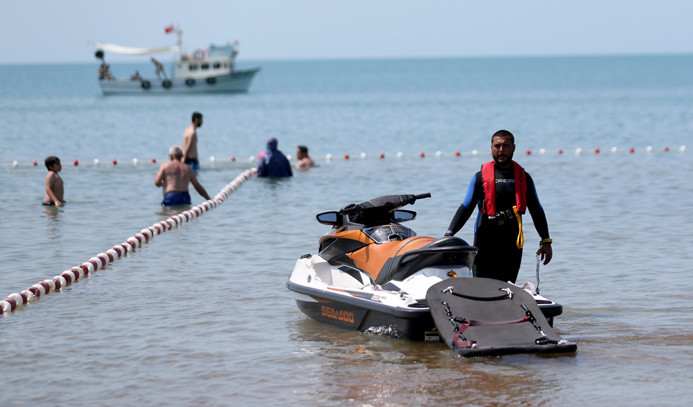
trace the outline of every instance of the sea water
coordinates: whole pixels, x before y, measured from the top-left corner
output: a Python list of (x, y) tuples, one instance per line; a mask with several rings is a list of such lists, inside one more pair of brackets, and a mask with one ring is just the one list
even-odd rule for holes
[[(160, 208), (161, 193), (152, 181), (170, 146), (178, 144), (194, 110), (204, 113), (204, 125), (198, 129), (202, 184), (212, 196), (243, 171), (253, 166), (268, 137), (278, 137), (280, 150), (294, 157), (297, 144), (307, 145), (318, 167), (283, 180), (249, 179), (220, 206), (161, 235), (93, 275), (0, 318), (0, 406), (49, 405), (306, 405), (413, 406), (456, 403), (471, 405), (689, 405), (693, 375), (693, 257), (690, 201), (693, 197), (693, 56), (595, 57), (244, 62), (245, 67), (262, 66), (247, 95), (141, 96), (103, 97), (98, 89), (95, 65), (3, 65), (0, 74), (0, 299), (80, 264), (172, 214)], [(580, 348), (574, 356), (519, 355), (465, 359), (455, 355), (445, 344), (411, 341), (335, 329), (314, 322), (300, 312), (285, 284), (297, 258), (317, 251), (318, 239), (328, 228), (315, 222), (315, 214), (386, 194), (431, 193), (433, 198), (416, 201), (417, 219), (407, 224), (422, 235), (442, 236), (465, 193), (470, 178), (489, 157), (491, 134), (502, 127), (516, 133), (516, 158), (534, 178), (553, 238), (554, 261), (540, 268), (540, 292), (565, 306), (554, 328)], [(60, 156), (67, 204), (61, 208), (42, 207), (46, 169), (42, 162), (47, 155)], [(526, 215), (524, 258), (518, 281), (536, 281), (537, 233)], [(115, 75), (148, 74), (147, 65), (112, 64)], [(472, 242), (471, 221), (457, 235)], [(203, 200), (192, 190), (194, 205)]]

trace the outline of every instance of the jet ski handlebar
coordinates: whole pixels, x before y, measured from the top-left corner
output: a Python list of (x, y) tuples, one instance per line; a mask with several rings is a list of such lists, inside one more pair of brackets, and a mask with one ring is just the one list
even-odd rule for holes
[(388, 195), (379, 197), (357, 204), (351, 204), (344, 207), (339, 211), (343, 214), (348, 214), (364, 210), (372, 210), (378, 208), (382, 208), (390, 211), (399, 208), (408, 204), (413, 204), (416, 200), (431, 197), (431, 192), (416, 195), (412, 194), (394, 195)]

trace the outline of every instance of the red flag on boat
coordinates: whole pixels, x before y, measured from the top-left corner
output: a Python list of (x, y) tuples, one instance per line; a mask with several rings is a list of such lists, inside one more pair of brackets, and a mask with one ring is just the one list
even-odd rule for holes
[(170, 25), (165, 27), (165, 32), (166, 34), (170, 34), (170, 33), (174, 32), (174, 26), (172, 25)]

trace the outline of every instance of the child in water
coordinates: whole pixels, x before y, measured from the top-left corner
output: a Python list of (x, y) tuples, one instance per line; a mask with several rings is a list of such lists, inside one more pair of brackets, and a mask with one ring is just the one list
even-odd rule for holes
[(46, 194), (43, 200), (43, 205), (48, 206), (55, 206), (59, 207), (68, 201), (63, 200), (64, 190), (63, 179), (58, 174), (62, 168), (61, 163), (59, 158), (55, 156), (50, 156), (45, 159), (45, 165), (48, 170), (45, 181)]

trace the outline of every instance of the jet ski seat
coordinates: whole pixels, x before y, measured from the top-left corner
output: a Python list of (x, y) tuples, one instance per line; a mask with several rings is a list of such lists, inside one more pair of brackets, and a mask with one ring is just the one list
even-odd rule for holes
[(377, 284), (383, 284), (388, 281), (393, 280), (402, 281), (417, 271), (423, 268), (433, 266), (458, 266), (462, 265), (467, 267), (472, 270), (477, 248), (468, 244), (462, 239), (450, 236), (436, 240), (421, 248), (407, 252), (399, 256), (396, 256), (388, 260), (375, 280)]

